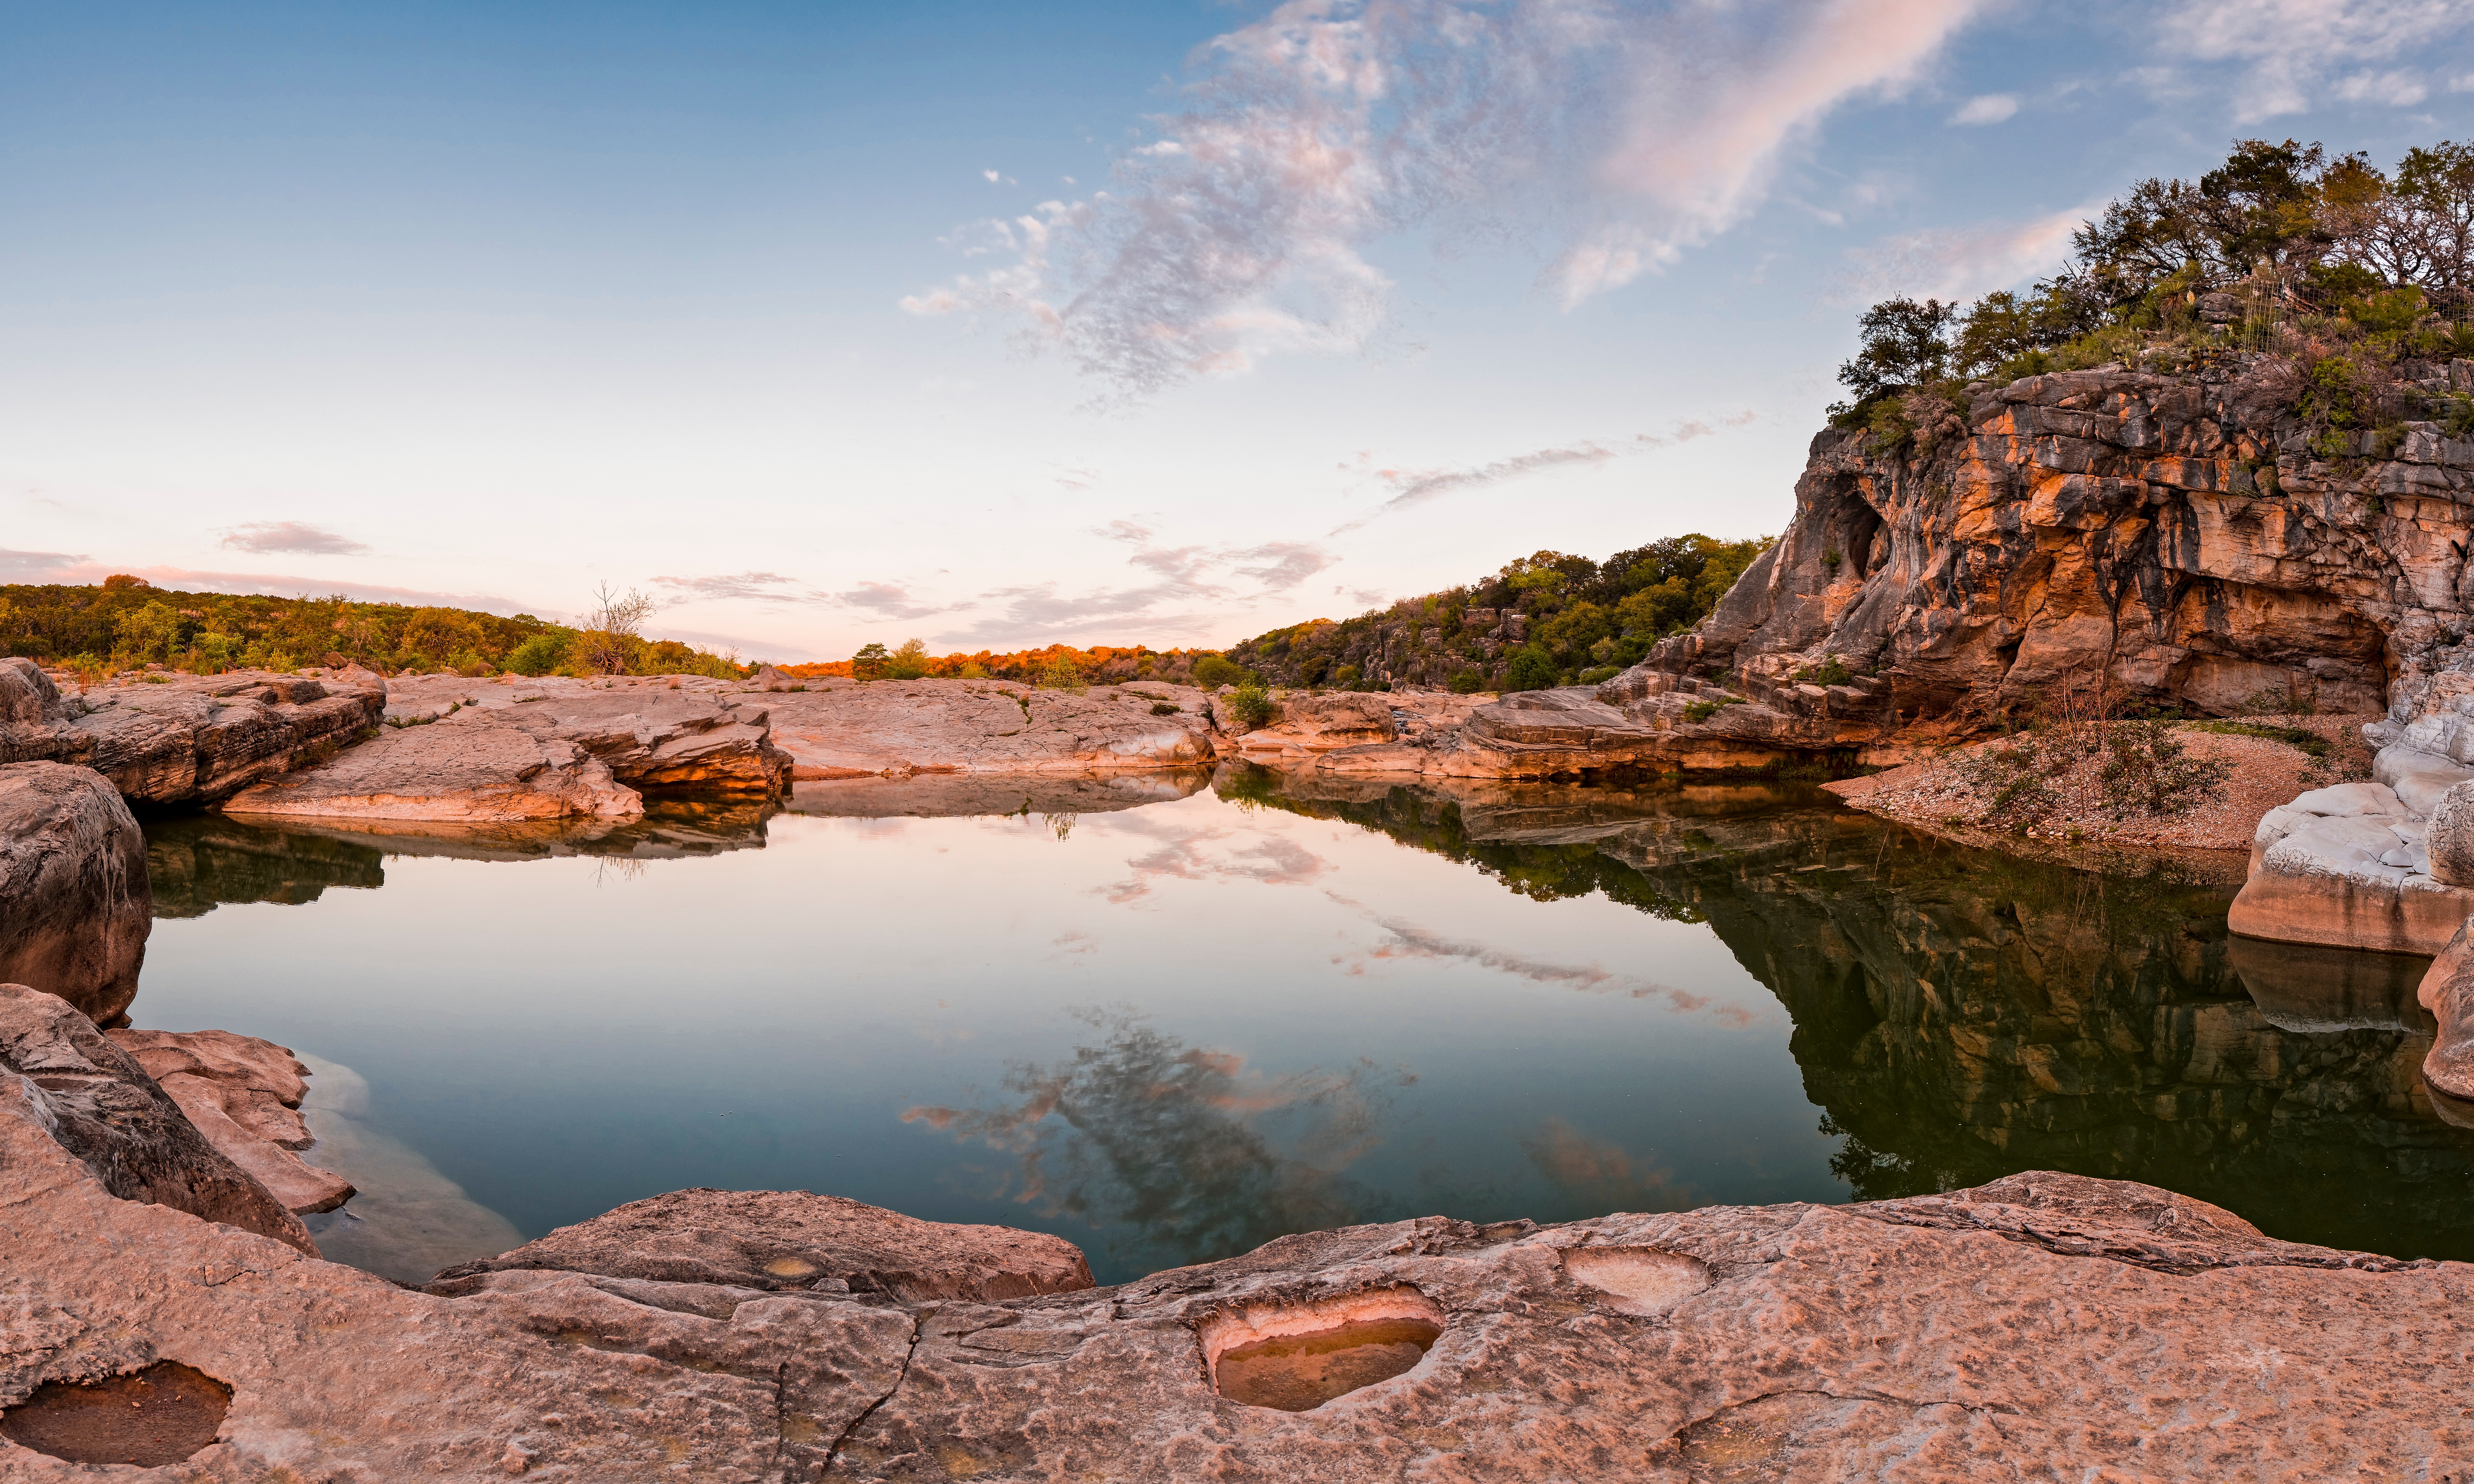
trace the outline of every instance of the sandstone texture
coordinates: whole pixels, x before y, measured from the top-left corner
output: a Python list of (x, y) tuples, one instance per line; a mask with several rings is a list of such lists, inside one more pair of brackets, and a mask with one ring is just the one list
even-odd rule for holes
[(666, 679), (597, 682), (504, 676), (487, 682), (444, 676), (391, 681), (383, 732), (328, 761), (245, 791), (224, 805), (229, 813), (299, 819), (412, 821), (478, 826), (544, 822), (624, 820), (642, 812), (646, 792), (768, 799), (788, 790), (790, 759), (771, 744), (766, 708), (719, 693), (718, 682), (672, 685)]
[(443, 1271), (429, 1291), (451, 1294), (473, 1291), (492, 1274), (539, 1271), (579, 1272), (669, 1283), (716, 1283), (755, 1290), (880, 1294), (913, 1303), (934, 1300), (995, 1301), (1088, 1289), (1093, 1281), (1082, 1252), (1057, 1237), (1007, 1229), (924, 1221), (839, 1197), (798, 1192), (690, 1189), (634, 1202), (497, 1257)]
[(1213, 773), (1203, 766), (1184, 769), (1088, 775), (920, 774), (796, 783), (786, 811), (808, 816), (876, 819), (901, 817), (934, 818), (990, 815), (1072, 815), (1115, 812), (1190, 797), (1209, 783)]
[(96, 1020), (109, 1024), (121, 1016), (135, 994), (153, 916), (145, 841), (126, 803), (109, 782), (90, 769), (49, 762), (0, 764), (0, 982), (25, 984), (57, 995)]
[(258, 1181), (278, 1201), (298, 1215), (320, 1213), (338, 1209), (355, 1193), (351, 1183), (299, 1158), (315, 1141), (300, 1111), (307, 1090), (307, 1070), (286, 1046), (221, 1030), (188, 1032), (121, 1029), (105, 1033), (154, 1079), (213, 1147)]
[(847, 681), (808, 682), (808, 690), (764, 691), (761, 698), (772, 714), (774, 741), (792, 756), (797, 779), (825, 779), (958, 773), (1099, 775), (1198, 767), (1221, 755), (1222, 739), (1212, 693), (1183, 686), (1147, 682), (1092, 686), (1081, 692), (980, 680)]
[[(19, 985), (0, 984), (0, 1068), (13, 1113), (52, 1143), (48, 1155), (74, 1161), (87, 1182), (122, 1201), (147, 1203), (268, 1237), (313, 1256), (316, 1250), (303, 1225), (254, 1178), (211, 1146), (142, 1067), (63, 999)], [(1, 1246), (12, 1257), (0, 1273), (24, 1271), (15, 1258), (32, 1259), (33, 1248)], [(29, 1178), (12, 1147), (0, 1183)], [(31, 1188), (7, 1189), (5, 1199), (26, 1200)]]
[[(2258, 359), (2240, 357), (2193, 376), (2107, 368), (1971, 386), (1972, 404), (1928, 443), (1879, 453), (1861, 430), (1827, 430), (1814, 439), (1790, 526), (1696, 631), (1662, 641), (1647, 659), (1596, 691), (1641, 736), (1611, 738), (1613, 756), (1691, 766), (1695, 749), (1775, 757), (1840, 750), (1873, 762), (1909, 761), (1919, 741), (1964, 732), (1998, 710), (2030, 708), (2049, 688), (2105, 677), (2121, 697), (2227, 716), (2274, 694), (2288, 710), (2376, 711), (2419, 654), (2465, 634), (2468, 570), (2459, 540), (2474, 488), (2474, 443), (2417, 421), (2387, 458), (2362, 434), (2356, 458), (2327, 461), (2310, 451), (2308, 432)], [(2429, 366), (2424, 380), (2445, 393), (2451, 368)]]
[(348, 669), (315, 677), (237, 671), (215, 676), (162, 675), (97, 687), (66, 697), (30, 660), (0, 660), (0, 762), (44, 759), (89, 767), (106, 776), (128, 800), (151, 803), (216, 802), (258, 781), (315, 762), (356, 740), (377, 724), (386, 704), (385, 682), (365, 670)]

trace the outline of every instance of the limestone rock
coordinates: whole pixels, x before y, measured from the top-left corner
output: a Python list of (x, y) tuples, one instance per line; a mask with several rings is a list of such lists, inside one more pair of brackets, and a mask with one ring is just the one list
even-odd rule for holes
[(802, 1290), (887, 1294), (910, 1303), (957, 1299), (982, 1302), (1075, 1291), (1093, 1286), (1081, 1251), (1057, 1237), (997, 1227), (927, 1222), (839, 1197), (798, 1192), (691, 1189), (634, 1202), (501, 1255), (442, 1272), (430, 1292), (470, 1293), (491, 1274), (538, 1270), (572, 1271), (669, 1283), (716, 1283), (761, 1291)]
[(2452, 785), (2430, 813), (2425, 836), (2432, 876), (2451, 886), (2474, 887), (2474, 780)]
[(2422, 978), (2417, 991), (2418, 1001), (2438, 1021), (2438, 1035), (2421, 1066), (2426, 1081), (2437, 1089), (2460, 1100), (2474, 1100), (2474, 942), (2469, 942), (2467, 924), (2462, 924)]
[(2442, 877), (2431, 823), (2410, 810), (2397, 791), (2381, 782), (2355, 782), (2312, 790), (2264, 815), (2257, 827), (2247, 881), (2228, 913), (2234, 932), (2270, 941), (2427, 955), (2438, 952), (2474, 906), (2474, 890)]
[(931, 772), (1089, 775), (1192, 768), (1209, 763), (1223, 752), (1212, 695), (1190, 687), (1149, 682), (1091, 686), (1082, 694), (994, 681), (932, 680), (858, 682), (837, 680), (809, 682), (807, 691), (764, 695), (776, 744), (792, 755), (797, 778), (897, 778)]
[(287, 1209), (299, 1215), (326, 1212), (343, 1206), (355, 1192), (351, 1183), (299, 1158), (314, 1141), (299, 1110), (307, 1092), (306, 1069), (286, 1046), (221, 1030), (188, 1032), (122, 1029), (106, 1032), (111, 1041), (131, 1055), (173, 1100), (210, 1144), (257, 1180)]
[[(106, 779), (89, 769), (40, 761), (0, 765), (0, 981), (23, 984), (56, 994), (93, 1019), (108, 1023), (121, 1016), (135, 994), (153, 915), (144, 839), (126, 803)], [(20, 672), (0, 665), (0, 688), (14, 682)]]
[(1337, 749), (1391, 743), (1398, 734), (1389, 696), (1382, 693), (1346, 693), (1284, 696), (1279, 703), (1279, 715), (1271, 725), (1246, 732), (1238, 741), (1238, 750), (1246, 758), (1277, 767)]
[(390, 686), (390, 720), (419, 726), (476, 708), (497, 716), (540, 736), (570, 741), (606, 765), (618, 784), (640, 791), (768, 798), (788, 792), (792, 759), (771, 743), (767, 706), (725, 693), (717, 682), (697, 678), (693, 689), (684, 680), (673, 689), (670, 678), (618, 678), (598, 682), (560, 678), (501, 677), (488, 682), (442, 675), (397, 682)]
[(40, 1123), (59, 1149), (80, 1161), (101, 1188), (124, 1201), (149, 1202), (272, 1238), (314, 1256), (316, 1250), (304, 1227), (255, 1180), (210, 1145), (141, 1066), (64, 1000), (21, 985), (0, 984), (0, 1069), (8, 1070), (21, 1116)]
[(378, 722), (385, 706), (384, 684), (363, 671), (315, 678), (238, 671), (217, 676), (157, 676), (158, 682), (115, 683), (44, 705), (46, 721), (0, 721), (0, 761), (50, 759), (90, 767), (107, 777), (126, 798), (155, 803), (215, 802), (259, 780), (321, 759), (363, 735)]
[(244, 790), (223, 805), (232, 815), (328, 819), (436, 821), (473, 825), (510, 822), (624, 819), (642, 813), (641, 794), (615, 781), (609, 766), (574, 742), (495, 712), (475, 709), (445, 716), (433, 723), (390, 729), (318, 766), (293, 772)]

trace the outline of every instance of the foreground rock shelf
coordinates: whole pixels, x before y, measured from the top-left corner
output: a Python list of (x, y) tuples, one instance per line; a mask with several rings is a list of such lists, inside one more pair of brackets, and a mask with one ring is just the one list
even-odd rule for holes
[[(97, 1077), (142, 1098), (144, 1075), (56, 997), (14, 991), (0, 1112), (0, 1480), (115, 1477), (137, 1451), (182, 1480), (633, 1479), (1577, 1480), (2442, 1477), (2474, 1465), (2474, 1436), (2451, 1361), (2467, 1344), (2462, 1302), (2474, 1270), (2273, 1241), (2223, 1210), (2145, 1185), (2031, 1173), (1951, 1193), (1837, 1208), (1801, 1205), (1482, 1226), (1435, 1217), (1282, 1237), (1249, 1255), (1096, 1289), (1068, 1243), (1005, 1229), (943, 1226), (805, 1193), (681, 1192), (632, 1205), (412, 1291), (184, 1209), (182, 1190), (114, 1185), (108, 1152), (77, 1144), (53, 1084)], [(248, 1182), (199, 1140), (175, 1159)]]

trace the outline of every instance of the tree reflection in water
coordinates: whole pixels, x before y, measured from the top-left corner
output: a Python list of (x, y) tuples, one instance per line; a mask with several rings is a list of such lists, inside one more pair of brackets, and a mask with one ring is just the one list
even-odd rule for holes
[(2432, 1028), (2413, 999), (2421, 961), (2234, 940), (2224, 924), (2232, 889), (2172, 869), (2111, 875), (1953, 845), (1790, 788), (1745, 785), (1623, 790), (1492, 784), (1404, 786), (1342, 778), (1283, 779), (1254, 773), (1217, 785), (1249, 803), (1351, 822), (1468, 865), (1539, 900), (1597, 893), (1664, 919), (1704, 922), (1791, 1015), (1792, 1049), (1825, 1133), (1842, 1139), (1832, 1167), (1858, 1200), (1956, 1188), (2036, 1167), (2140, 1181), (2223, 1205), (2281, 1237), (2411, 1257), (2474, 1257), (2474, 1136), (2435, 1106), (2417, 1072)]
[(1361, 1059), (1340, 1072), (1315, 1069), (1278, 1078), (1249, 1073), (1239, 1057), (1191, 1046), (1121, 1009), (1076, 1012), (1098, 1034), (1063, 1064), (1012, 1063), (1003, 1084), (1013, 1100), (995, 1108), (918, 1107), (902, 1115), (1010, 1157), (994, 1194), (1010, 1194), (1047, 1215), (1085, 1222), (1102, 1233), (1113, 1265), (1136, 1272), (1241, 1254), (1280, 1235), (1380, 1218), (1388, 1199), (1346, 1176), (1346, 1167), (1376, 1143), (1393, 1087), (1414, 1082), (1414, 1074)]

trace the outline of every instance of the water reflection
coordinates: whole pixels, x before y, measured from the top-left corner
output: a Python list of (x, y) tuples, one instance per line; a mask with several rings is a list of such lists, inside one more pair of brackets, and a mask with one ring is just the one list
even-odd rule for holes
[(1820, 803), (1754, 789), (1683, 789), (1627, 796), (1547, 789), (1332, 786), (1256, 775), (1226, 781), (1234, 798), (1345, 820), (1472, 865), (1540, 900), (1596, 892), (1658, 916), (1704, 921), (1787, 1009), (1807, 1091), (1842, 1145), (1831, 1165), (1861, 1200), (1952, 1188), (2039, 1166), (2144, 1182), (2225, 1205), (2283, 1237), (2410, 1255), (2474, 1257), (2474, 1143), (2435, 1108), (2416, 1072), (2432, 1031), (2412, 992), (2426, 960), (2286, 948), (2231, 938), (2224, 925), (2231, 889), (2179, 878), (2104, 876), (1963, 848)]
[(1010, 1062), (1003, 1085), (1011, 1099), (987, 1108), (916, 1107), (901, 1116), (1009, 1157), (991, 1192), (1104, 1233), (1108, 1266), (1138, 1273), (1251, 1249), (1279, 1235), (1377, 1219), (1386, 1199), (1344, 1172), (1380, 1140), (1392, 1087), (1413, 1085), (1415, 1074), (1361, 1060), (1341, 1070), (1269, 1076), (1249, 1069), (1241, 1058), (1186, 1044), (1128, 1010), (1077, 1012), (1095, 1036), (1065, 1063)]

